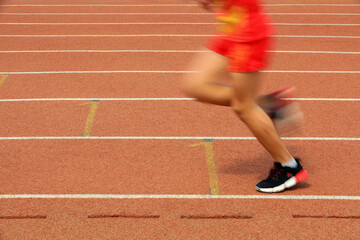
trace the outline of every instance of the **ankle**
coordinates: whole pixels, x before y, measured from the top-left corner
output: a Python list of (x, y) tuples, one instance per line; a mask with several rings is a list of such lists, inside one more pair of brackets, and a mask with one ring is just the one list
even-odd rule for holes
[(298, 165), (297, 161), (292, 157), (290, 160), (284, 163), (282, 163), (280, 164), (284, 167), (296, 168)]

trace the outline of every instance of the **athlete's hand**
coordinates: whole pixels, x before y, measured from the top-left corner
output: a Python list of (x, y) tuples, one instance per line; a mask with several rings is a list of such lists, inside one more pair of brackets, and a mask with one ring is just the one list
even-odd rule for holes
[(212, 9), (213, 0), (197, 0), (202, 7), (208, 11), (211, 11)]

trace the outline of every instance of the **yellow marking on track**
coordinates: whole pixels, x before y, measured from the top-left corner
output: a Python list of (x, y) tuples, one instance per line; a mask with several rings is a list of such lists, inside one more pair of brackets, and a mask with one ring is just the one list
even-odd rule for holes
[(82, 136), (86, 137), (91, 136), (91, 134), (92, 128), (96, 113), (98, 107), (99, 101), (95, 100), (93, 100), (93, 101), (81, 104), (80, 104), (81, 106), (90, 104), (90, 110), (87, 118), (86, 123), (84, 130), (82, 134)]
[(7, 75), (3, 74), (5, 75), (0, 75), (0, 88), (2, 86), (6, 79), (7, 79), (8, 75)]
[(192, 147), (200, 146), (204, 146), (205, 150), (205, 153), (209, 176), (210, 188), (209, 190), (211, 195), (219, 195), (220, 193), (219, 185), (218, 180), (216, 166), (215, 162), (213, 145), (213, 141), (209, 139), (205, 139), (205, 141), (203, 142), (198, 143), (190, 145)]

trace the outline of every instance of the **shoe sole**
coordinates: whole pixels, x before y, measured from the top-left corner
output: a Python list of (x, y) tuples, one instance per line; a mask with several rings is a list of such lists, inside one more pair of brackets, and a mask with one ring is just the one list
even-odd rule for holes
[(270, 193), (274, 193), (281, 192), (288, 188), (290, 188), (294, 186), (298, 183), (304, 180), (308, 177), (308, 173), (307, 172), (305, 169), (302, 169), (299, 173), (292, 177), (282, 184), (273, 188), (260, 188), (256, 186), (256, 190), (261, 192)]

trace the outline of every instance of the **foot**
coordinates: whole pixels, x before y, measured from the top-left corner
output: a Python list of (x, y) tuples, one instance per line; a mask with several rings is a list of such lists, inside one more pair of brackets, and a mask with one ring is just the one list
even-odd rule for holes
[(256, 186), (256, 190), (267, 193), (272, 193), (284, 191), (287, 188), (289, 188), (304, 180), (308, 177), (308, 172), (300, 165), (299, 159), (295, 159), (297, 163), (297, 168), (284, 167), (278, 162), (274, 162), (274, 168), (270, 172), (268, 178), (260, 182)]
[(270, 94), (265, 97), (268, 99), (268, 104), (264, 109), (268, 114), (272, 120), (279, 134), (283, 135), (288, 134), (294, 133), (295, 131), (299, 131), (303, 126), (303, 114), (300, 110), (298, 103), (293, 99), (295, 96), (295, 89), (292, 85), (284, 88)]

